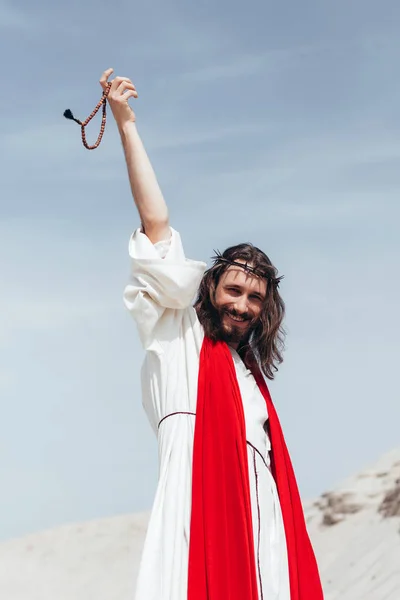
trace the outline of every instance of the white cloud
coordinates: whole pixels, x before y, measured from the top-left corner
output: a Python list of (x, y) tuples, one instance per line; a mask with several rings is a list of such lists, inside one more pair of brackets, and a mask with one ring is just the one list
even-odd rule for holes
[(150, 131), (150, 135), (146, 139), (146, 146), (152, 150), (184, 149), (188, 147), (209, 142), (225, 142), (229, 143), (232, 138), (251, 135), (263, 131), (267, 134), (270, 128), (267, 123), (250, 123), (233, 124), (228, 126), (211, 127), (207, 129), (202, 127), (182, 128), (177, 132), (158, 132), (154, 130)]
[[(192, 71), (185, 71), (176, 76), (184, 82), (190, 82), (198, 84), (210, 84), (215, 81), (219, 81), (225, 79), (234, 79), (238, 81), (233, 82), (232, 93), (241, 93), (241, 88), (245, 78), (261, 72), (266, 76), (272, 72), (279, 72), (310, 54), (321, 50), (321, 46), (305, 45), (276, 49), (271, 49), (265, 52), (254, 54), (244, 54), (234, 55), (227, 61), (215, 64), (210, 64)], [(207, 89), (202, 88), (201, 93), (208, 93)]]
[[(7, 133), (1, 136), (2, 145), (16, 155), (45, 155), (48, 159), (59, 163), (60, 159), (65, 156), (88, 155), (86, 150), (83, 154), (80, 129), (76, 124), (69, 125), (67, 121), (62, 122), (62, 114), (59, 123), (41, 124), (31, 126)], [(189, 128), (183, 126), (177, 131), (170, 130), (164, 126), (161, 130), (151, 126), (144, 140), (146, 147), (153, 151), (183, 148), (212, 141), (223, 141), (232, 137), (257, 133), (263, 130), (267, 133), (269, 129), (269, 125), (265, 123), (254, 123), (251, 122), (227, 126), (211, 127), (207, 129), (195, 125)], [(109, 115), (109, 121), (104, 139), (100, 148), (96, 153), (96, 161), (102, 163), (102, 171), (105, 163), (117, 160), (119, 164), (123, 159), (122, 150), (116, 155), (116, 148), (120, 150), (120, 139), (112, 115)], [(95, 123), (92, 127), (91, 136), (87, 133), (89, 143), (95, 140), (97, 132)], [(137, 123), (140, 130), (141, 123)], [(56, 143), (56, 151), (53, 147)]]

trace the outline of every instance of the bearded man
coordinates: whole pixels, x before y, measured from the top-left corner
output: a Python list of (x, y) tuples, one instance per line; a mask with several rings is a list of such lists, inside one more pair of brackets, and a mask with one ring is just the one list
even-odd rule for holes
[[(323, 596), (316, 562), (306, 529), (297, 486), (279, 423), (264, 378), (272, 379), (282, 358), (284, 304), (279, 293), (279, 278), (275, 267), (263, 252), (250, 244), (237, 245), (214, 257), (212, 267), (206, 271), (206, 263), (186, 259), (179, 234), (169, 224), (168, 211), (153, 170), (136, 128), (136, 118), (127, 100), (138, 97), (135, 87), (129, 78), (116, 77), (112, 82), (108, 97), (122, 140), (132, 192), (142, 224), (130, 238), (131, 276), (124, 293), (124, 302), (137, 324), (141, 341), (146, 353), (142, 371), (143, 405), (158, 439), (160, 468), (158, 485), (143, 552), (135, 600), (322, 600)], [(100, 82), (105, 91), (113, 69), (105, 71)]]

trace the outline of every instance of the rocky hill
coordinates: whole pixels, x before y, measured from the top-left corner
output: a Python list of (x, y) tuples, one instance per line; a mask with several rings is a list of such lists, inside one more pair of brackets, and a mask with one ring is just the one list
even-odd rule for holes
[(324, 494), (318, 499), (305, 507), (308, 528), (317, 554), (327, 600), (400, 600), (400, 449), (385, 455), (372, 467), (347, 480), (333, 491)]

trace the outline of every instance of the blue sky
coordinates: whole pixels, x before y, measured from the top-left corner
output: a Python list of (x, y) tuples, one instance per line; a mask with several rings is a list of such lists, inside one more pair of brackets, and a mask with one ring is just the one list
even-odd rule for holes
[[(400, 8), (395, 1), (320, 1), (184, 3), (160, 2), (106, 4), (73, 0), (64, 6), (47, 2), (0, 2), (0, 49), (3, 57), (1, 135), (2, 193), (0, 199), (1, 294), (0, 299), (0, 538), (5, 539), (66, 522), (149, 509), (157, 480), (157, 446), (141, 408), (139, 373), (142, 355), (134, 324), (121, 301), (129, 270), (127, 246), (130, 233), (138, 225), (117, 132), (110, 117), (101, 148), (91, 153), (81, 147), (79, 127), (61, 117), (67, 107), (84, 120), (100, 98), (99, 76), (106, 67), (133, 79), (140, 94), (135, 106), (139, 128), (170, 208), (172, 225), (181, 232), (188, 257), (208, 261), (214, 249), (249, 240), (264, 249), (285, 276), (281, 289), (287, 305), (287, 348), (284, 364), (271, 390), (282, 421), (304, 498), (319, 494), (399, 444), (400, 405), (398, 379), (400, 286), (399, 281), (400, 103), (398, 27)], [(87, 134), (95, 140), (100, 123), (97, 119)]]

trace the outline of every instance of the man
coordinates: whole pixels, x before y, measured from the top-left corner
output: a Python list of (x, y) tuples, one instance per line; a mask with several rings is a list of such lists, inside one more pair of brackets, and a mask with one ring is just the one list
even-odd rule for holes
[[(130, 281), (125, 290), (124, 303), (136, 321), (146, 356), (142, 370), (143, 405), (158, 439), (160, 464), (159, 481), (142, 557), (135, 600), (321, 600), (323, 596), (316, 563), (306, 530), (295, 480), (279, 423), (262, 374), (271, 379), (281, 359), (283, 304), (278, 288), (280, 278), (271, 262), (263, 252), (249, 244), (235, 246), (216, 256), (212, 268), (205, 272), (206, 264), (186, 259), (179, 235), (169, 224), (167, 207), (135, 125), (136, 117), (127, 101), (138, 94), (129, 78), (116, 77), (112, 82), (108, 100), (120, 132), (132, 191), (142, 225), (132, 236), (129, 245), (132, 268)], [(104, 91), (113, 70), (105, 71), (100, 81)], [(195, 307), (191, 302), (197, 292)]]

